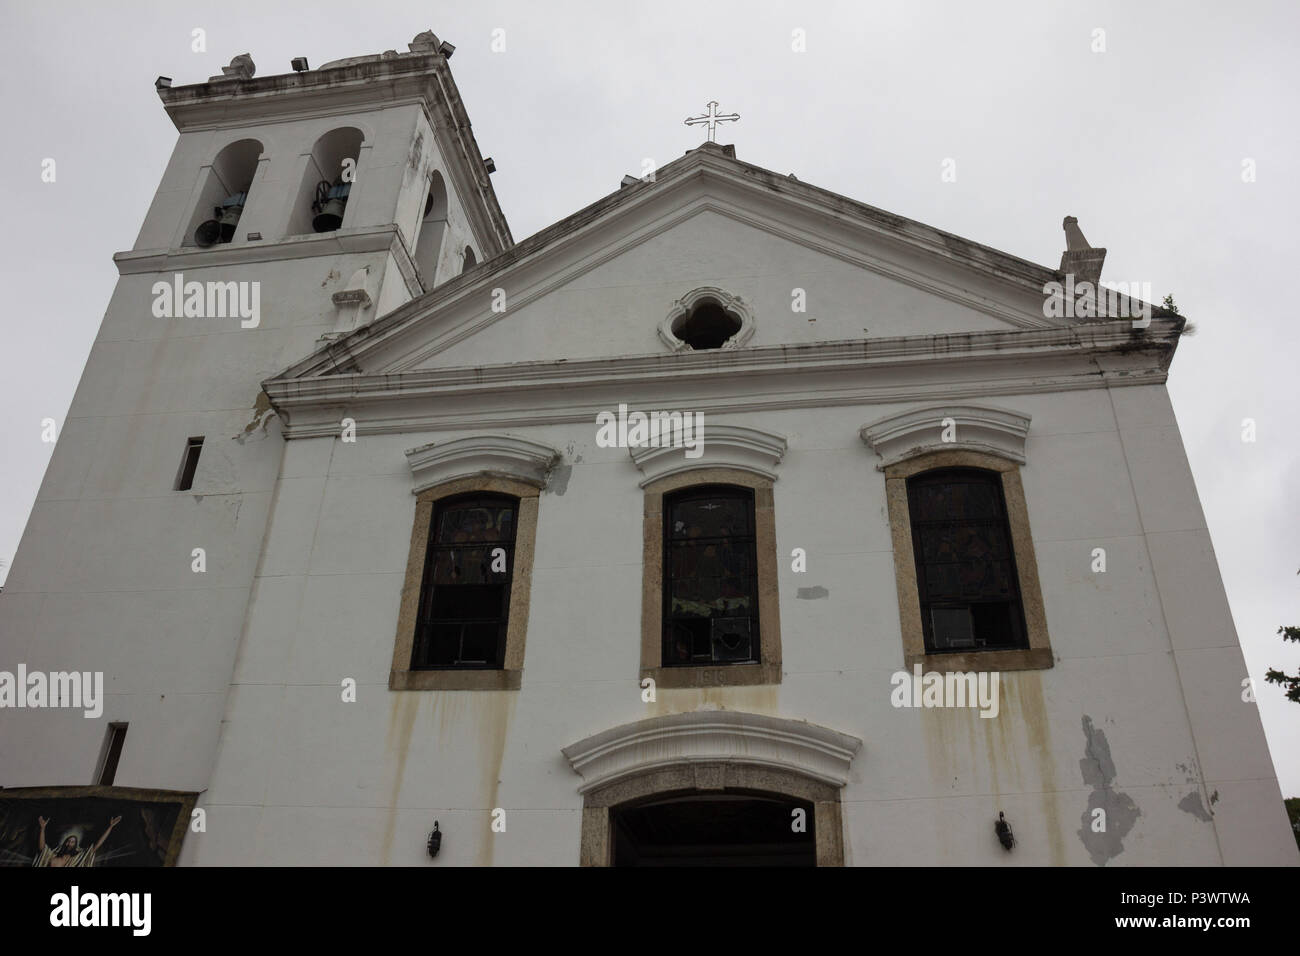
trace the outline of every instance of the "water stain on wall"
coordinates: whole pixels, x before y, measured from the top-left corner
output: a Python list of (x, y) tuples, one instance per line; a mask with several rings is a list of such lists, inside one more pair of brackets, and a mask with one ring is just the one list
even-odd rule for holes
[[(446, 691), (438, 692), (391, 692), (385, 749), (391, 771), (388, 789), (388, 809), (381, 848), (381, 865), (389, 865), (400, 799), (408, 761), (412, 751), (427, 758), (430, 753), (446, 756), (448, 766), (471, 760), (475, 764), (464, 767), (468, 774), (476, 770), (477, 783), (464, 806), (447, 807), (448, 798), (435, 792), (427, 795), (432, 804), (441, 804), (449, 810), (470, 809), (474, 822), (471, 827), (461, 826), (454, 837), (467, 843), (477, 837), (476, 866), (492, 866), (494, 841), (499, 835), (491, 831), (492, 810), (498, 806), (502, 767), (517, 693), (501, 691)], [(416, 726), (428, 728), (418, 740), (415, 735)], [(417, 719), (422, 706), (427, 710), (427, 719)], [(430, 827), (438, 812), (433, 810)], [(451, 836), (444, 837), (444, 850)], [(426, 732), (434, 739), (424, 738)]]
[(1057, 777), (1049, 723), (1042, 686), (1042, 674), (1036, 671), (1028, 671), (1015, 674), (1003, 674), (1004, 700), (1016, 698), (1022, 715), (1032, 761), (1037, 772), (1041, 808), (1047, 828), (1049, 860), (1051, 866), (1064, 866), (1066, 861), (1065, 836), (1060, 814)]
[(743, 687), (657, 689), (655, 702), (649, 704), (650, 712), (644, 716), (654, 717), (712, 709), (780, 716), (779, 709), (778, 684)]
[[(1005, 672), (1000, 674), (997, 717), (981, 717), (979, 707), (920, 708), (922, 735), (932, 787), (937, 792), (988, 795), (990, 813), (988, 834), (949, 833), (953, 818), (943, 801), (933, 801), (933, 824), (945, 837), (936, 841), (937, 845), (955, 847), (956, 859), (969, 859), (965, 847), (969, 838), (994, 840), (992, 826), (998, 812), (1006, 809), (1007, 797), (1034, 796), (1040, 805), (1042, 835), (1046, 840), (1047, 863), (1064, 866), (1066, 858), (1057, 787), (1057, 775), (1040, 675), (1036, 672)], [(1021, 838), (1038, 830), (1023, 820)]]
[(572, 465), (561, 462), (552, 466), (548, 476), (545, 492), (561, 496), (565, 494), (572, 472)]
[[(492, 866), (494, 842), (500, 835), (491, 830), (492, 811), (499, 806), (499, 787), (508, 734), (513, 717), (517, 693), (505, 691), (444, 691), (432, 695), (431, 723), (436, 727), (438, 752), (473, 753), (478, 761), (478, 782), (469, 805), (482, 813), (475, 825), (479, 838), (476, 866)], [(509, 809), (505, 807), (507, 828), (510, 824)], [(473, 741), (473, 747), (466, 751), (465, 741)]]
[(396, 822), (397, 805), (405, 773), (407, 759), (421, 697), (418, 692), (392, 692), (389, 696), (389, 717), (384, 752), (390, 757), (393, 771), (389, 784), (388, 810), (385, 821), (384, 837), (381, 846), (381, 865), (389, 865)]

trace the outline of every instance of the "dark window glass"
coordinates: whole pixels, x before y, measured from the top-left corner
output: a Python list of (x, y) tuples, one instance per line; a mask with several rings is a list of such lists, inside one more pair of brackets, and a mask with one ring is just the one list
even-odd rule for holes
[(461, 668), (499, 668), (503, 667), (513, 565), (518, 499), (499, 495), (472, 495), (446, 499), (436, 504), (430, 531), (412, 662), (412, 669)]
[(176, 484), (175, 490), (191, 490), (204, 439), (202, 436), (189, 438)]
[(1000, 474), (972, 469), (952, 469), (919, 474), (908, 480), (909, 506), (926, 652), (931, 653), (1027, 647), (1025, 626)]
[(759, 634), (753, 492), (749, 489), (710, 485), (665, 496), (664, 599), (663, 665), (670, 666), (759, 662)]

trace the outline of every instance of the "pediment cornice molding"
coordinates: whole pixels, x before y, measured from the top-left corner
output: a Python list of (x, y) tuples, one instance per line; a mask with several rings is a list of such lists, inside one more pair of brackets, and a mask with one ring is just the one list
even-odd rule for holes
[(923, 454), (939, 451), (965, 450), (987, 453), (1021, 464), (1025, 463), (1025, 443), (1030, 423), (1030, 416), (1006, 409), (986, 405), (949, 403), (910, 410), (885, 417), (862, 427), (860, 437), (882, 460), (877, 466), (880, 471), (895, 463)]
[(698, 444), (698, 457), (690, 457), (692, 450), (685, 447), (649, 445), (629, 448), (629, 455), (644, 477), (639, 484), (643, 487), (662, 478), (694, 470), (713, 468), (732, 468), (756, 474), (772, 480), (776, 479), (776, 468), (787, 451), (787, 441), (783, 436), (744, 426), (708, 423), (707, 418), (693, 437)]
[(702, 762), (723, 762), (784, 769), (841, 789), (848, 781), (851, 762), (862, 746), (861, 739), (811, 723), (767, 715), (723, 710), (706, 710), (650, 718), (600, 732), (562, 749), (572, 769), (584, 780), (578, 791), (582, 794), (617, 781), (665, 767)]
[(541, 488), (545, 487), (551, 468), (560, 458), (560, 452), (540, 442), (503, 434), (482, 434), (441, 442), (431, 443), (405, 451), (413, 478), (412, 493), (417, 494), (436, 485), (459, 478), (482, 475), (509, 477)]

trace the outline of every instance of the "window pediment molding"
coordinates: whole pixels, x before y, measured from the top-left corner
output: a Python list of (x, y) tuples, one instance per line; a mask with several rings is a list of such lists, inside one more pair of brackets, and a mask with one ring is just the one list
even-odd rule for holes
[(754, 765), (781, 768), (841, 789), (848, 780), (850, 763), (863, 744), (861, 739), (804, 721), (736, 711), (704, 710), (646, 719), (605, 730), (562, 749), (572, 769), (582, 778), (581, 794), (665, 766), (711, 762)]
[(674, 303), (672, 309), (659, 326), (659, 334), (662, 341), (674, 352), (693, 351), (691, 345), (679, 337), (674, 327), (702, 304), (713, 302), (740, 321), (740, 327), (719, 348), (726, 350), (740, 348), (754, 335), (755, 325), (752, 313), (742, 299), (724, 290), (714, 287), (700, 287), (686, 294)]
[(687, 452), (695, 450), (683, 447), (642, 445), (629, 448), (630, 458), (644, 477), (639, 486), (643, 488), (662, 478), (694, 470), (727, 467), (752, 473), (776, 481), (776, 470), (787, 449), (787, 442), (783, 436), (744, 426), (730, 425), (707, 425), (701, 422), (697, 427), (698, 457), (687, 457)]
[[(942, 451), (971, 451), (989, 454), (1020, 464), (1025, 464), (1025, 445), (1031, 417), (1011, 410), (986, 405), (960, 404), (931, 406), (891, 415), (863, 426), (860, 432), (862, 440), (883, 460), (876, 466), (880, 470), (919, 455)], [(945, 419), (951, 419), (953, 440), (944, 441)]]
[(505, 434), (483, 434), (442, 442), (431, 443), (405, 451), (414, 481), (412, 492), (416, 494), (447, 481), (478, 475), (502, 476), (518, 480), (539, 488), (545, 488), (551, 468), (561, 459), (560, 451), (542, 443)]

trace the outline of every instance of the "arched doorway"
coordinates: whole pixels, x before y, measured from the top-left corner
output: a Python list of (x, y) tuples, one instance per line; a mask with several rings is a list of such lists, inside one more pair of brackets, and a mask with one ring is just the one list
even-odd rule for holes
[(597, 733), (562, 750), (584, 782), (580, 864), (589, 866), (775, 865), (841, 866), (845, 860), (839, 795), (861, 740), (806, 722), (732, 711), (700, 711), (647, 719)]

